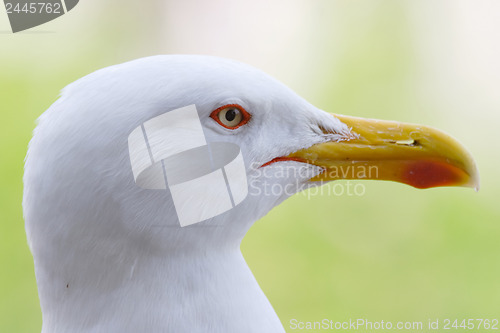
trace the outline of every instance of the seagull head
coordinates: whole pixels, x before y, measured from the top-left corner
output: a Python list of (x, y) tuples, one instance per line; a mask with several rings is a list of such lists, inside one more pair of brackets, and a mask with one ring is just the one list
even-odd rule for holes
[[(424, 126), (335, 115), (318, 109), (283, 84), (259, 70), (236, 61), (206, 56), (157, 56), (137, 60), (99, 70), (67, 86), (59, 98), (40, 118), (28, 151), (25, 170), (23, 203), (29, 244), (33, 253), (45, 327), (87, 327), (93, 322), (114, 322), (102, 318), (106, 303), (121, 299), (116, 290), (127, 290), (126, 295), (149, 309), (156, 302), (171, 312), (154, 314), (151, 323), (165, 317), (164, 327), (172, 328), (179, 324), (171, 315), (179, 307), (186, 313), (196, 313), (208, 305), (215, 311), (220, 305), (210, 305), (210, 297), (196, 296), (192, 304), (187, 304), (189, 297), (169, 289), (192, 290), (197, 293), (228, 294), (241, 299), (259, 299), (257, 309), (268, 309), (275, 316), (239, 255), (239, 244), (252, 224), (285, 199), (299, 191), (337, 179), (374, 179), (400, 182), (419, 188), (442, 186), (478, 186), (477, 172), (472, 158), (456, 140), (440, 131)], [(129, 135), (135, 130), (160, 115), (194, 105), (206, 142), (228, 143), (240, 149), (243, 167), (237, 170), (245, 178), (248, 193), (228, 210), (192, 225), (181, 226), (176, 215), (177, 207), (170, 192), (160, 189), (147, 189), (137, 186), (131, 164)], [(149, 327), (133, 315), (134, 305), (115, 305), (115, 313), (125, 312), (130, 326)], [(208, 202), (185, 201), (182, 209), (204, 212), (217, 203), (217, 197)], [(148, 144), (176, 146), (193, 139), (189, 135)], [(225, 274), (218, 283), (207, 263), (217, 266)], [(261, 323), (248, 313), (248, 322), (279, 326), (274, 319)], [(80, 312), (72, 313), (66, 305), (79, 304)], [(178, 162), (177, 167), (192, 170), (188, 162)], [(239, 302), (233, 298), (228, 307), (238, 308)], [(149, 289), (162, 281), (161, 291)], [(62, 323), (63, 316), (74, 324)]]

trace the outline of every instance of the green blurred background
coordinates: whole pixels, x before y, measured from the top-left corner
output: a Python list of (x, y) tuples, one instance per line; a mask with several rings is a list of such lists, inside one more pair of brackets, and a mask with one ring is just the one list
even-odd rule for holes
[(394, 183), (364, 182), (365, 194), (361, 196), (311, 195), (300, 194), (289, 199), (255, 224), (241, 245), (243, 254), (287, 330), (291, 332), (289, 321), (294, 318), (300, 321), (357, 319), (427, 322), (428, 318), (500, 318), (500, 176), (500, 146), (498, 138), (500, 120), (500, 2), (493, 0), (404, 1), (399, 0), (337, 1), (330, 0), (230, 1), (108, 1), (84, 0), (67, 15), (28, 31), (12, 35), (4, 9), (0, 10), (0, 152), (0, 332), (40, 332), (41, 317), (31, 255), (26, 242), (21, 206), (23, 161), (36, 118), (55, 101), (61, 88), (78, 78), (102, 67), (153, 54), (184, 53), (210, 54), (237, 59), (258, 67), (279, 79), (318, 107), (336, 113), (421, 123), (441, 128), (459, 139), (473, 153), (481, 174), (481, 190), (477, 193), (470, 189), (452, 188), (420, 190)]

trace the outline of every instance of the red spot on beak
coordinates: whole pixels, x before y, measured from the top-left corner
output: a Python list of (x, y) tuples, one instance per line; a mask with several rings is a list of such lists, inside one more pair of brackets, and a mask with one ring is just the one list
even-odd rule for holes
[(422, 189), (433, 187), (455, 185), (467, 180), (467, 175), (460, 169), (447, 163), (436, 161), (416, 161), (408, 164), (407, 168), (404, 169), (402, 174), (403, 180), (406, 184)]

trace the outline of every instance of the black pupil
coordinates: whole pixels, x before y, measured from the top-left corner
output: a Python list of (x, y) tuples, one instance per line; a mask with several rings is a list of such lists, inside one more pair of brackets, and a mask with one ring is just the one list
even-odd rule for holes
[(234, 120), (236, 117), (236, 110), (234, 109), (231, 109), (227, 110), (227, 111), (225, 115), (225, 119), (230, 122)]

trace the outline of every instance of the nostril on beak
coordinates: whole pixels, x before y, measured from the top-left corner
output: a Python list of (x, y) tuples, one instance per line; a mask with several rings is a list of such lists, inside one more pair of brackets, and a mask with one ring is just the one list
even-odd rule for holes
[(417, 141), (413, 139), (407, 139), (409, 140), (405, 140), (389, 141), (397, 145), (414, 146), (418, 146), (419, 145), (418, 141)]

